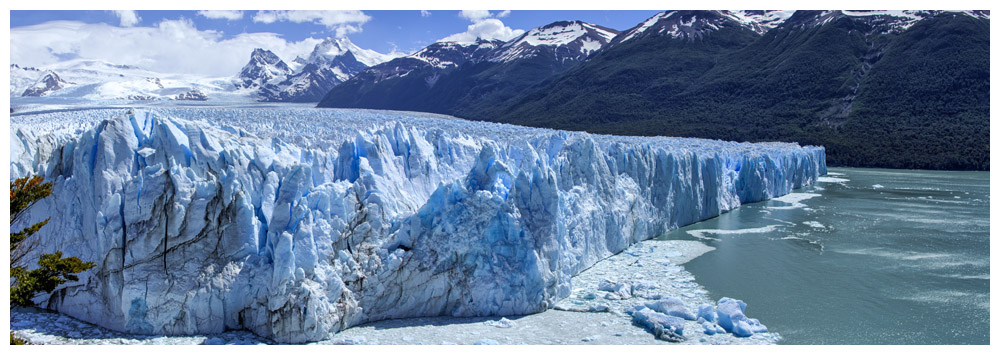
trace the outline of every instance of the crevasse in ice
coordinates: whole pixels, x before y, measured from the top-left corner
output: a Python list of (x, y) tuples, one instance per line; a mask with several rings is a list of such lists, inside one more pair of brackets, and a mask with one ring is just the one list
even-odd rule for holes
[(53, 219), (40, 233), (40, 252), (58, 250), (99, 264), (79, 279), (37, 299), (46, 307), (111, 329), (144, 334), (199, 334), (242, 328), (283, 343), (323, 340), (333, 332), (368, 321), (419, 316), (515, 315), (543, 311), (570, 293), (571, 276), (634, 243), (752, 202), (779, 196), (813, 182), (826, 171), (824, 148), (784, 143), (738, 143), (696, 139), (616, 137), (455, 120), (420, 114), (358, 110), (162, 108), (133, 110), (115, 109), (63, 111), (13, 117), (11, 127), (11, 178), (39, 173), (55, 183), (52, 196), (32, 208), (30, 220)]

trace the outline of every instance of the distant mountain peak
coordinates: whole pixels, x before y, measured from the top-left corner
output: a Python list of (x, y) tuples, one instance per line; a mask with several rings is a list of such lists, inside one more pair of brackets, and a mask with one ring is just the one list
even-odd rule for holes
[(727, 26), (740, 26), (747, 27), (753, 30), (747, 23), (751, 17), (745, 16), (735, 16), (727, 11), (678, 10), (680, 11), (667, 11), (656, 14), (637, 26), (624, 32), (613, 40), (611, 44), (615, 45), (636, 38), (641, 38), (649, 36), (667, 36), (674, 38), (691, 40), (701, 38), (706, 34)]
[(407, 56), (427, 63), (436, 68), (445, 68), (456, 67), (468, 61), (480, 58), (487, 52), (503, 45), (505, 42), (498, 40), (486, 40), (478, 37), (475, 42), (436, 42), (409, 56)]
[(825, 11), (813, 10), (797, 11), (788, 21), (789, 26), (801, 28), (815, 27), (824, 25), (838, 19), (847, 17), (861, 19), (883, 28), (883, 32), (898, 32), (906, 29), (914, 23), (919, 20), (931, 14), (919, 11), (899, 10), (847, 10), (843, 11), (839, 10), (831, 10)]
[(246, 88), (259, 87), (274, 79), (290, 75), (292, 72), (291, 68), (275, 54), (269, 50), (260, 48), (256, 48), (251, 54), (249, 62), (243, 67), (234, 84), (237, 88)]
[(326, 92), (336, 85), (351, 78), (358, 73), (370, 67), (392, 59), (393, 55), (387, 55), (371, 50), (361, 48), (356, 45), (347, 37), (340, 38), (328, 37), (317, 44), (307, 58), (297, 57), (294, 61), (297, 68), (284, 73), (274, 79), (261, 83), (258, 98), (263, 101), (310, 102), (319, 101)]
[(730, 10), (722, 12), (723, 14), (756, 32), (762, 34), (782, 24), (790, 17), (794, 14), (795, 10)]
[(528, 42), (533, 45), (566, 45), (584, 36), (591, 35), (601, 38), (607, 41), (617, 35), (618, 31), (601, 26), (588, 23), (581, 21), (575, 20), (573, 21), (559, 21), (530, 30), (512, 43), (524, 42)]
[(279, 57), (271, 51), (260, 48), (255, 48), (251, 54), (251, 61), (257, 61), (263, 63), (267, 63), (272, 64), (281, 61)]
[(40, 71), (40, 69), (32, 67), (22, 67), (16, 64), (11, 64), (10, 67), (13, 71), (13, 69), (18, 69), (28, 71)]
[(718, 30), (723, 27), (738, 26), (748, 29), (758, 34), (763, 34), (783, 23), (794, 14), (795, 10), (682, 10), (678, 11), (666, 11), (656, 14), (637, 26), (624, 32), (612, 41), (613, 45), (633, 39), (654, 35), (667, 36), (674, 38), (691, 40), (702, 37), (706, 34)]
[(820, 26), (841, 18), (853, 18), (868, 23), (874, 31), (885, 33), (898, 33), (904, 31), (919, 21), (931, 17), (949, 13), (957, 15), (965, 15), (980, 19), (989, 19), (989, 10), (951, 11), (923, 10), (836, 10), (822, 11), (812, 10), (810, 11), (797, 11), (788, 21), (790, 26), (797, 27), (811, 27)]
[(306, 62), (315, 63), (321, 65), (328, 62), (333, 61), (340, 57), (347, 55), (351, 55), (359, 62), (368, 67), (376, 65), (385, 62), (394, 58), (394, 56), (380, 53), (373, 50), (364, 49), (354, 44), (348, 37), (338, 38), (328, 37), (314, 47)]
[(49, 70), (44, 73), (32, 86), (23, 92), (22, 96), (31, 96), (35, 97), (44, 96), (52, 92), (63, 88), (71, 83), (67, 82), (62, 79), (53, 71)]
[(558, 21), (547, 25), (535, 28), (508, 42), (490, 56), (488, 60), (492, 61), (505, 62), (536, 56), (542, 51), (549, 51), (555, 54), (558, 60), (575, 59), (583, 59), (591, 53), (598, 50), (608, 43), (618, 34), (617, 30), (580, 21)]
[(356, 46), (346, 37), (338, 39), (332, 37), (328, 37), (316, 45), (308, 57), (307, 61), (314, 63), (323, 61), (327, 61), (351, 52), (353, 48), (361, 49)]

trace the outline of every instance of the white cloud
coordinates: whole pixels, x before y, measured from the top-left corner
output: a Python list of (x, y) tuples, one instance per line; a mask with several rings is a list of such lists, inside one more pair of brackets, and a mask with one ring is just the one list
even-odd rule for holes
[(400, 51), (396, 43), (394, 42), (387, 42), (391, 47), (391, 48), (390, 52), (386, 54), (388, 56), (392, 58), (404, 57), (411, 53), (416, 52), (414, 51), (416, 50), (407, 52), (401, 51)]
[(520, 29), (512, 29), (504, 25), (501, 20), (493, 18), (489, 18), (480, 20), (469, 25), (466, 32), (452, 34), (440, 40), (443, 41), (471, 42), (479, 38), (490, 40), (493, 39), (498, 39), (506, 41), (514, 38), (526, 32)]
[(211, 19), (225, 19), (231, 21), (238, 20), (243, 18), (244, 14), (242, 10), (202, 10), (198, 11), (198, 15)]
[(431, 16), (431, 12), (430, 12), (426, 10), (420, 10), (420, 15), (423, 17), (427, 17)]
[(11, 28), (10, 33), (11, 63), (32, 66), (42, 66), (64, 60), (76, 58), (101, 60), (115, 64), (133, 65), (156, 72), (190, 74), (219, 77), (236, 75), (247, 62), (253, 49), (258, 47), (271, 50), (287, 62), (298, 56), (307, 56), (321, 39), (309, 38), (296, 42), (288, 42), (276, 33), (244, 33), (225, 40), (219, 31), (199, 31), (189, 19), (163, 21), (151, 27), (120, 27), (104, 24), (89, 24), (73, 21), (56, 21), (30, 26)]
[(298, 23), (311, 23), (323, 25), (329, 29), (335, 31), (336, 37), (342, 37), (349, 33), (361, 32), (361, 26), (372, 18), (359, 10), (330, 11), (298, 10), (277, 10), (275, 11), (258, 11), (253, 18), (254, 22), (267, 23), (267, 24), (279, 21), (284, 21)]
[(487, 10), (461, 10), (458, 15), (463, 18), (469, 19), (471, 21), (475, 22), (494, 16)]
[(119, 17), (120, 21), (120, 26), (125, 27), (130, 27), (135, 25), (139, 23), (141, 19), (134, 10), (113, 10), (114, 13)]
[(472, 42), (478, 38), (490, 40), (497, 39), (507, 41), (523, 34), (526, 31), (519, 29), (513, 29), (504, 25), (504, 23), (495, 17), (504, 17), (510, 14), (510, 10), (506, 10), (495, 14), (487, 10), (461, 10), (458, 15), (469, 20), (473, 23), (467, 27), (467, 31), (450, 35), (439, 41)]

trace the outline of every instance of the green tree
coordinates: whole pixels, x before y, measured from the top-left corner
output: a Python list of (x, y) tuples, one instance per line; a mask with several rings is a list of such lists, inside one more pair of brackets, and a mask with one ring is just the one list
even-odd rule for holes
[[(41, 255), (37, 263), (40, 268), (29, 270), (24, 264), (26, 255), (39, 244), (37, 239), (28, 239), (42, 227), (48, 223), (49, 218), (30, 226), (19, 232), (10, 234), (11, 276), (14, 280), (10, 290), (10, 301), (12, 305), (23, 306), (33, 306), (31, 298), (41, 292), (50, 292), (68, 280), (77, 281), (78, 277), (74, 274), (87, 270), (97, 265), (92, 262), (84, 262), (75, 257), (62, 258), (62, 251)], [(52, 183), (43, 183), (41, 176), (18, 178), (10, 187), (10, 222), (12, 226), (26, 216), (26, 212), (38, 201), (50, 195)]]
[(31, 343), (26, 340), (19, 337), (15, 336), (13, 332), (11, 330), (10, 335), (10, 345), (31, 345)]

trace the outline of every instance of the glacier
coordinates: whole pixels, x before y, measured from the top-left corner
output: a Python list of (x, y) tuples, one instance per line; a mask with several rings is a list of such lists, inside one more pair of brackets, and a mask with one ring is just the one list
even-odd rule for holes
[(12, 115), (10, 133), (10, 178), (41, 174), (54, 184), (52, 196), (32, 207), (27, 223), (52, 217), (39, 234), (37, 253), (59, 250), (99, 265), (37, 300), (43, 307), (114, 330), (138, 334), (188, 335), (244, 329), (281, 343), (300, 343), (326, 339), (339, 330), (377, 320), (431, 316), (511, 316), (545, 311), (571, 294), (571, 277), (633, 244), (748, 203), (785, 195), (826, 173), (824, 148), (790, 143), (740, 143), (684, 138), (607, 136), (459, 120), (446, 116), (405, 112), (284, 107), (140, 107), (80, 109)]

